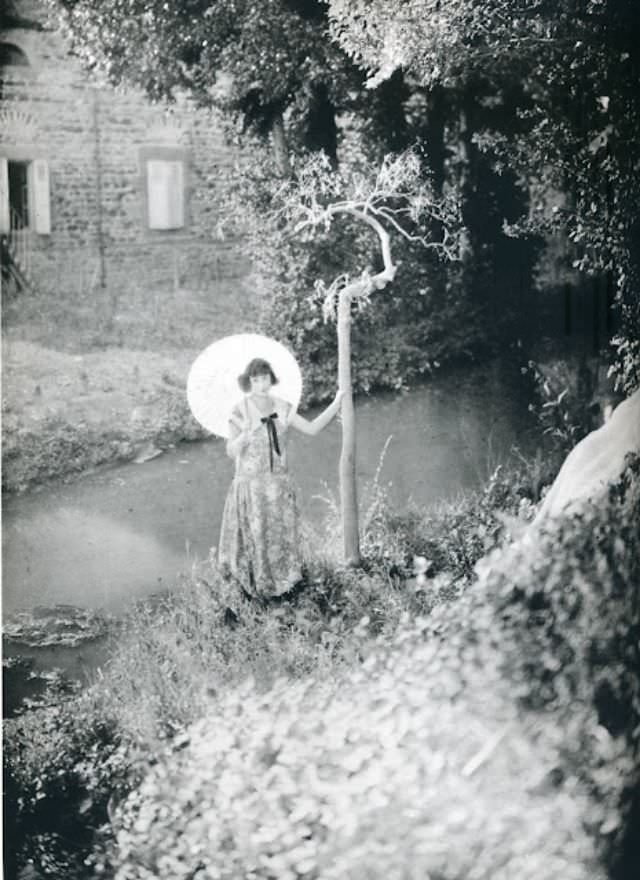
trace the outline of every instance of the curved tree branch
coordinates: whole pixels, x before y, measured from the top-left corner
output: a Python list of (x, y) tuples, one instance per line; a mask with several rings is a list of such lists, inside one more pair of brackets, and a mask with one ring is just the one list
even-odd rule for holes
[(371, 281), (375, 289), (381, 289), (388, 283), (392, 281), (397, 270), (397, 266), (393, 263), (390, 246), (390, 238), (389, 234), (382, 224), (374, 217), (364, 212), (351, 207), (336, 206), (332, 206), (328, 209), (330, 214), (334, 214), (341, 213), (350, 215), (370, 225), (376, 232), (380, 240), (384, 266), (384, 270), (373, 277)]

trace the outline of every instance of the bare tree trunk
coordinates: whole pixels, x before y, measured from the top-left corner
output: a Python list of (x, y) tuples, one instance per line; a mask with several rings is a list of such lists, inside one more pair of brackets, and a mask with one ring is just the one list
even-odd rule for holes
[[(463, 201), (463, 205), (467, 204), (469, 197), (470, 163), (468, 114), (463, 106), (459, 113), (458, 136), (459, 184), (459, 188)], [(473, 257), (473, 247), (468, 229), (464, 227), (460, 239), (460, 253), (463, 266), (469, 266)]]
[(338, 370), (339, 386), (347, 392), (342, 401), (342, 444), (339, 471), (342, 520), (344, 562), (350, 566), (357, 566), (360, 562), (357, 490), (356, 477), (356, 439), (354, 406), (352, 393), (350, 323), (351, 325), (351, 287), (347, 285), (339, 294), (337, 322), (338, 350)]
[(273, 144), (275, 163), (279, 174), (284, 177), (289, 177), (291, 173), (291, 168), (282, 114), (278, 113), (273, 119), (271, 133), (272, 131)]
[(356, 436), (351, 373), (351, 300), (373, 290), (381, 290), (393, 281), (397, 268), (392, 262), (389, 234), (377, 219), (360, 210), (342, 205), (334, 209), (336, 214), (348, 214), (369, 225), (375, 230), (379, 238), (385, 270), (371, 277), (368, 281), (362, 278), (343, 287), (338, 294), (337, 318), (338, 370), (339, 387), (346, 392), (342, 400), (342, 443), (339, 469), (344, 561), (347, 565), (357, 567), (361, 562), (359, 534), (356, 472)]

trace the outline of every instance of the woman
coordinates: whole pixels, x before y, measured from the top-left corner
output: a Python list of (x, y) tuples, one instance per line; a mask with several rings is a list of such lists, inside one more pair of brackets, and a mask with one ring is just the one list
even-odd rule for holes
[(223, 573), (237, 581), (246, 596), (263, 598), (280, 596), (291, 590), (302, 579), (299, 519), (296, 496), (288, 474), (286, 450), (288, 428), (292, 427), (308, 435), (317, 435), (337, 415), (344, 392), (339, 390), (331, 404), (312, 421), (305, 420), (285, 401), (273, 395), (272, 389), (279, 382), (268, 360), (257, 358), (251, 361), (238, 379), (246, 398), (231, 412), (227, 452), (235, 461), (235, 475), (225, 503), (220, 536), (218, 557)]

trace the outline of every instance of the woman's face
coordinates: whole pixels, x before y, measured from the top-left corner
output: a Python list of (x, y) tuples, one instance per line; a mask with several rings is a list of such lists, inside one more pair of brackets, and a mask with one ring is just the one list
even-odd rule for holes
[(250, 377), (251, 393), (267, 394), (271, 386), (271, 378), (268, 372)]

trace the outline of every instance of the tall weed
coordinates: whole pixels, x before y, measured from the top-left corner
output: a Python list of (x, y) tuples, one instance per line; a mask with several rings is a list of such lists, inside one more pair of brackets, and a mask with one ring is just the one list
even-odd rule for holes
[[(429, 615), (437, 607), (465, 596), (477, 559), (507, 536), (514, 523), (527, 522), (532, 504), (524, 466), (519, 477), (498, 468), (483, 491), (431, 510), (393, 511), (380, 476), (387, 443), (372, 482), (363, 494), (363, 566), (357, 570), (347, 568), (325, 553), (309, 551), (303, 588), (288, 600), (266, 606), (246, 599), (220, 577), (213, 559), (199, 564), (168, 594), (135, 604), (113, 632), (111, 657), (86, 693), (26, 714), (6, 725), (8, 774), (13, 781), (8, 800), (16, 818), (14, 857), (20, 863), (47, 850), (67, 878), (83, 877), (78, 861), (107, 821), (107, 806), (137, 783), (142, 767), (150, 767), (185, 731), (208, 711), (212, 703), (249, 686), (255, 695), (268, 695), (273, 689), (313, 680), (336, 685), (364, 663), (379, 643), (394, 640), (403, 624)], [(66, 850), (58, 825), (64, 816), (65, 828), (84, 827), (76, 836), (81, 846)], [(415, 577), (415, 556), (427, 557), (429, 564), (425, 578)], [(328, 536), (337, 528), (335, 499), (329, 499)]]
[[(208, 876), (225, 877), (385, 880), (389, 877), (418, 877), (539, 880), (543, 877), (602, 880), (607, 876), (630, 877), (632, 803), (624, 780), (632, 771), (638, 735), (638, 604), (631, 589), (639, 575), (639, 463), (634, 464), (604, 500), (490, 554), (473, 589), (414, 622), (405, 614), (395, 632), (380, 638), (361, 663), (328, 680), (313, 674), (294, 682), (280, 678), (266, 694), (252, 680), (218, 695), (123, 805), (113, 820), (117, 847), (104, 855), (119, 880)], [(487, 495), (504, 492), (497, 481)]]

